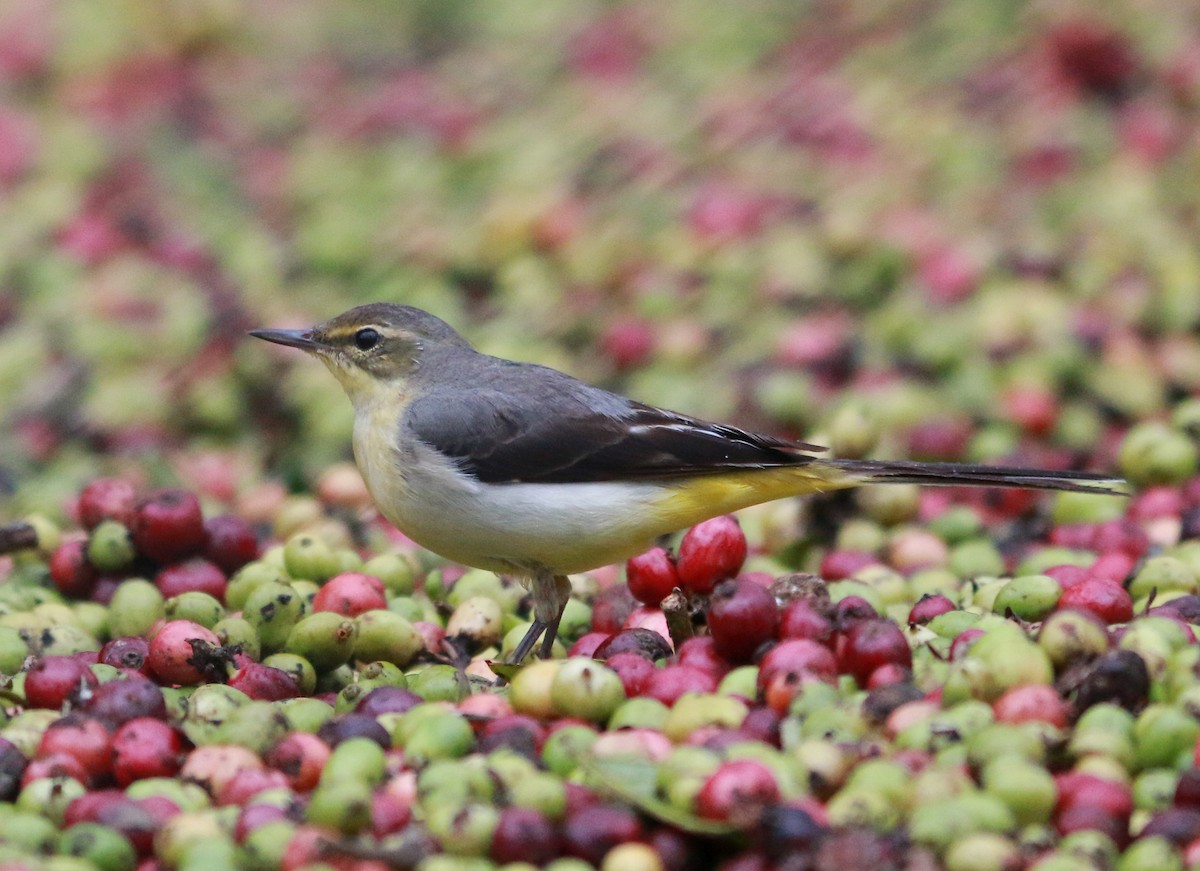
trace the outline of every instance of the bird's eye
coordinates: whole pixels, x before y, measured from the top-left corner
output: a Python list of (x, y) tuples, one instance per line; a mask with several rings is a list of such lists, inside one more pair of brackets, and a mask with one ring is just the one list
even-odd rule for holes
[(370, 350), (378, 344), (381, 338), (380, 332), (370, 327), (358, 330), (354, 335), (354, 342), (357, 348), (363, 351)]

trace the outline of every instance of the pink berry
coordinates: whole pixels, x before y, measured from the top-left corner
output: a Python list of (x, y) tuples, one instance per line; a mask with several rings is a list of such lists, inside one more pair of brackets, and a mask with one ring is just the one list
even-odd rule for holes
[(681, 584), (694, 593), (710, 593), (719, 580), (735, 576), (745, 560), (747, 553), (747, 542), (744, 534), (735, 518), (728, 514), (707, 520), (690, 528), (681, 541), (677, 563), (677, 570)]
[(314, 611), (332, 611), (351, 618), (370, 610), (386, 609), (387, 603), (384, 585), (380, 579), (373, 576), (357, 572), (346, 572), (329, 579), (316, 593), (312, 605)]
[(917, 601), (910, 610), (907, 623), (911, 626), (924, 625), (937, 616), (956, 609), (953, 601), (944, 595), (936, 594), (925, 594)]
[(650, 676), (644, 692), (645, 696), (656, 699), (667, 705), (671, 705), (686, 693), (710, 693), (716, 690), (718, 683), (717, 677), (704, 670), (691, 666), (676, 664), (670, 664), (657, 669)]
[(163, 683), (189, 686), (203, 682), (211, 673), (210, 664), (204, 659), (220, 646), (220, 641), (214, 633), (199, 624), (184, 620), (173, 620), (163, 624), (151, 641), (147, 661), (148, 669)]

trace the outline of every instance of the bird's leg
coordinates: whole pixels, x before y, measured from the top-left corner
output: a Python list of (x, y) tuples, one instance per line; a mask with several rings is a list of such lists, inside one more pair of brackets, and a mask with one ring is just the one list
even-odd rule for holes
[[(563, 575), (554, 575), (550, 589), (552, 596), (553, 617), (547, 623), (542, 642), (541, 657), (548, 660), (551, 656), (553, 644), (556, 639), (560, 622), (571, 593), (571, 587), (569, 579)], [(535, 598), (535, 609), (537, 603)]]
[(570, 582), (566, 576), (551, 574), (547, 572), (539, 572), (532, 577), (531, 590), (534, 607), (534, 619), (529, 629), (515, 649), (510, 659), (510, 664), (518, 664), (527, 656), (539, 639), (543, 639), (541, 654), (542, 658), (549, 658), (563, 612), (570, 595)]

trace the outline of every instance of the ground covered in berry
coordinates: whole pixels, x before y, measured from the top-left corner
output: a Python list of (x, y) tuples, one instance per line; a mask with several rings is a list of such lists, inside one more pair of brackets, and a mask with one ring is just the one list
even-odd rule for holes
[[(8, 0), (0, 15), (0, 870), (204, 869), (802, 871), (851, 868), (1154, 871), (1200, 867), (1200, 475), (1200, 22), (1187, 4), (868, 0), (625, 3), (127, 2)], [(628, 563), (576, 577), (556, 658), (513, 670), (497, 665), (525, 631), (531, 606), (521, 585), (423, 553), (378, 517), (349, 458), (350, 406), (323, 366), (245, 337), (251, 327), (304, 327), (369, 300), (411, 303), (443, 316), (486, 352), (551, 365), (654, 404), (829, 446), (837, 457), (909, 457), (1114, 472), (1128, 478), (1130, 497), (890, 487), (761, 507), (703, 524)]]

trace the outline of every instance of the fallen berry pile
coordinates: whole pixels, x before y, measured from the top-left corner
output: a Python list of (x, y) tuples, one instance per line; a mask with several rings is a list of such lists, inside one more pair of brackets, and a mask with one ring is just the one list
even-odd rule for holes
[[(1059, 494), (1055, 511), (1101, 512), (1106, 519), (1042, 524), (1006, 553), (984, 533), (977, 510), (954, 498), (930, 497), (934, 515), (867, 529), (863, 522), (811, 558), (818, 571), (775, 574), (750, 568), (765, 557), (733, 517), (720, 517), (693, 527), (672, 550), (658, 548), (629, 561), (626, 586), (613, 574), (580, 577), (562, 628), (569, 655), (516, 667), (498, 664), (528, 625), (523, 589), (483, 571), (424, 565), (411, 545), (376, 554), (346, 545), (326, 510), (283, 539), (232, 514), (204, 517), (195, 495), (182, 489), (140, 495), (128, 481), (105, 477), (86, 486), (74, 505), (82, 529), (60, 531), (41, 517), (5, 530), (16, 545), (0, 583), (0, 665), (6, 705), (0, 743), (0, 863), (5, 868), (70, 867), (68, 855), (107, 871), (166, 868), (509, 868), (782, 871), (855, 867), (977, 869), (1180, 869), (1200, 864), (1200, 649), (1191, 624), (1200, 622), (1200, 540), (1182, 536), (1182, 517), (1200, 507), (1200, 478), (1145, 487), (1133, 499)], [(762, 526), (775, 506), (747, 514), (749, 526)]]

